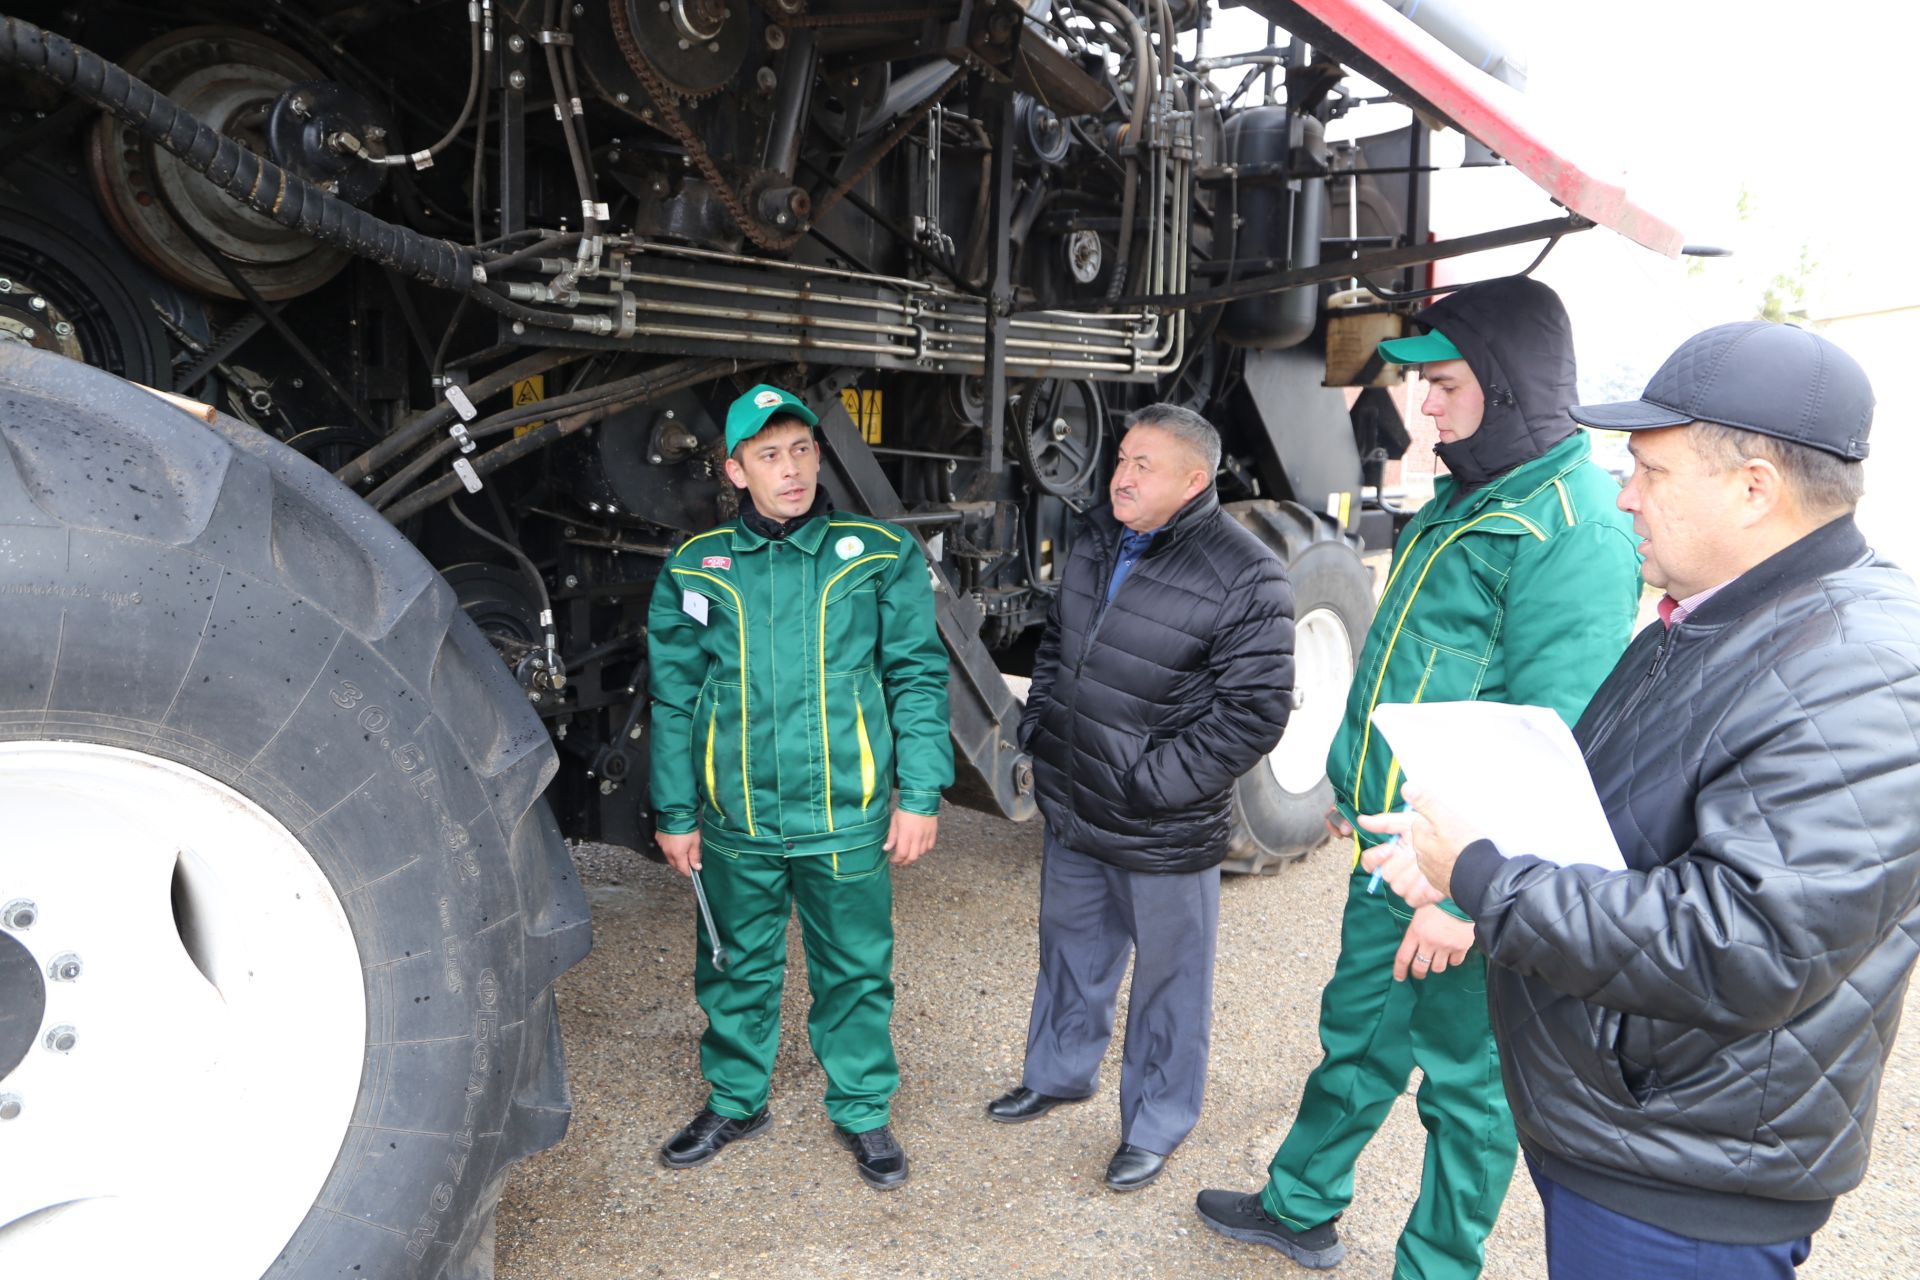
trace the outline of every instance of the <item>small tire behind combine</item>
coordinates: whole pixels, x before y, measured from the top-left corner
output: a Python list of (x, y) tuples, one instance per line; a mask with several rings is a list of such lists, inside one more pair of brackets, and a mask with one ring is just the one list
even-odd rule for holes
[(393, 1280), (491, 1276), (494, 1210), (510, 1166), (562, 1137), (570, 1111), (551, 985), (590, 945), (584, 897), (541, 791), (555, 768), (552, 747), (523, 695), (432, 567), (394, 529), (308, 460), (230, 418), (207, 423), (113, 376), (49, 353), (0, 348), (0, 814), (0, 1010), (37, 1016), (0, 1016), (0, 1275), (192, 1274), (207, 1280), (355, 1275)]
[(1273, 549), (1286, 566), (1295, 599), (1295, 705), (1281, 741), (1271, 754), (1235, 784), (1232, 803), (1233, 834), (1224, 870), (1244, 874), (1271, 874), (1326, 840), (1324, 816), (1334, 797), (1325, 772), (1326, 755), (1343, 717), (1354, 670), (1373, 611), (1372, 578), (1354, 543), (1326, 520), (1294, 502), (1255, 500), (1228, 504), (1223, 509)]

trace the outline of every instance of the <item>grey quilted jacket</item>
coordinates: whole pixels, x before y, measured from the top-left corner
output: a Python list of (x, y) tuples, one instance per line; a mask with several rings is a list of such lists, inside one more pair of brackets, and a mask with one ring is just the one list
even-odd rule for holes
[(1634, 640), (1575, 728), (1629, 871), (1558, 867), (1476, 842), (1461, 857), (1451, 886), (1489, 958), (1489, 999), (1515, 1122), (1526, 1150), (1557, 1180), (1615, 1210), (1697, 1238), (1749, 1244), (1794, 1240), (1823, 1224), (1835, 1197), (1862, 1181), (1881, 1078), (1920, 941), (1920, 597), (1907, 574), (1871, 556), (1850, 517), (1827, 525), (1740, 577), (1670, 632), (1656, 622)]

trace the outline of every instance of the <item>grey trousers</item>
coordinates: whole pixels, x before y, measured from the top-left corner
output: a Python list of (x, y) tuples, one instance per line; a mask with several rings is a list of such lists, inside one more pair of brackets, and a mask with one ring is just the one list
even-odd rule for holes
[(1027, 1088), (1053, 1096), (1076, 1097), (1093, 1093), (1113, 1029), (1119, 986), (1131, 952), (1134, 961), (1121, 1070), (1121, 1141), (1163, 1155), (1171, 1153), (1193, 1128), (1201, 1113), (1208, 1056), (1220, 886), (1220, 869), (1163, 875), (1126, 871), (1060, 846), (1049, 831), (1046, 838), (1039, 919), (1039, 969), (1030, 1023), (1023, 1081)]

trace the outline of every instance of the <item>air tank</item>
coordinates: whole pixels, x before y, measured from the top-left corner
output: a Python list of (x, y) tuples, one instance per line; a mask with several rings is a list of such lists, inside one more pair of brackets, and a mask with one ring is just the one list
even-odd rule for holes
[[(1215, 234), (1216, 251), (1244, 264), (1232, 278), (1275, 270), (1283, 263), (1289, 270), (1319, 265), (1326, 202), (1323, 176), (1293, 177), (1296, 166), (1317, 176), (1325, 172), (1328, 157), (1320, 121), (1294, 114), (1281, 106), (1266, 106), (1238, 113), (1226, 124), (1225, 135), (1227, 159), (1243, 176), (1228, 187), (1237, 217), (1237, 230)], [(1313, 332), (1317, 318), (1319, 287), (1310, 285), (1229, 303), (1222, 317), (1220, 336), (1237, 345), (1273, 351), (1298, 345)], [(1296, 155), (1310, 163), (1295, 166)]]

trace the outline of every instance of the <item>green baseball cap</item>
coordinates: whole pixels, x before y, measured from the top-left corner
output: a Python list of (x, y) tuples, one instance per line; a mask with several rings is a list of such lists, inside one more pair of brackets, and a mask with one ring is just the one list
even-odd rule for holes
[(1403, 364), (1421, 364), (1464, 358), (1461, 352), (1446, 336), (1436, 329), (1415, 336), (1383, 341), (1378, 344), (1378, 350), (1386, 362)]
[(759, 433), (772, 416), (792, 416), (813, 427), (818, 425), (818, 417), (802, 400), (785, 390), (766, 384), (759, 384), (735, 399), (730, 406), (727, 414), (725, 434), (725, 450), (729, 455), (741, 444)]

